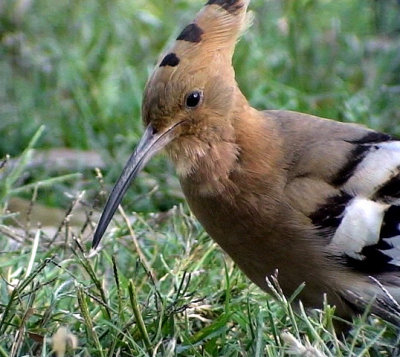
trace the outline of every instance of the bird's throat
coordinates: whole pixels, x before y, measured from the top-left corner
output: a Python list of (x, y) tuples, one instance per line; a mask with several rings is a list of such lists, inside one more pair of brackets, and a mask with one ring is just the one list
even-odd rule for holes
[(173, 162), (180, 180), (189, 183), (192, 188), (199, 194), (209, 195), (220, 194), (226, 190), (231, 183), (229, 179), (230, 173), (236, 168), (240, 150), (235, 140), (233, 128), (226, 128), (225, 132), (223, 137), (213, 136), (213, 140), (202, 140), (201, 138), (192, 136), (184, 136), (179, 138), (168, 146), (167, 151), (170, 157)]

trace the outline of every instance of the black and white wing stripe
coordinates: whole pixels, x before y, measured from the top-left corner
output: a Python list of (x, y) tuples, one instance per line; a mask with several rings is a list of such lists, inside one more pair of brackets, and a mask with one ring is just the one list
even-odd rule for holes
[(363, 139), (352, 143), (355, 147), (350, 153), (346, 163), (330, 183), (341, 192), (336, 196), (329, 198), (327, 202), (316, 210), (310, 217), (315, 225), (325, 232), (330, 232), (331, 239), (328, 249), (338, 259), (349, 267), (361, 272), (371, 275), (377, 275), (388, 272), (400, 271), (400, 141), (394, 140), (388, 135), (373, 132), (367, 134)]

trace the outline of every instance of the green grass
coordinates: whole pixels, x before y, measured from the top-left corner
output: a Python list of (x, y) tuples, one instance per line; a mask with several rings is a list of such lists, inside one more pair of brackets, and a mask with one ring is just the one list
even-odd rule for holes
[[(399, 343), (398, 330), (382, 320), (365, 316), (356, 320), (351, 333), (345, 341), (338, 339), (332, 328), (332, 308), (307, 313), (294, 310), (280, 293), (275, 301), (251, 284), (205, 233), (183, 203), (171, 165), (162, 157), (154, 159), (131, 190), (124, 204), (132, 230), (121, 212), (104, 240), (104, 247), (98, 256), (87, 258), (97, 210), (104, 200), (103, 187), (109, 189), (141, 134), (140, 109), (143, 87), (161, 51), (193, 17), (204, 2), (184, 0), (53, 1), (47, 0), (23, 1), (5, 0), (0, 7), (0, 158), (20, 156), (19, 164), (0, 166), (0, 356), (51, 355), (51, 338), (60, 326), (66, 326), (78, 338), (79, 346), (75, 353), (80, 356), (284, 356), (288, 349), (281, 334), (287, 331), (306, 347), (307, 341), (325, 356), (392, 356)], [(396, 1), (354, 0), (253, 0), (250, 7), (255, 12), (255, 23), (238, 44), (234, 62), (240, 87), (256, 108), (284, 108), (367, 125), (396, 135), (400, 134), (399, 94), (400, 90), (400, 9)], [(104, 182), (89, 170), (30, 169), (29, 162), (36, 156), (33, 147), (40, 149), (65, 147), (99, 152), (105, 163)], [(66, 213), (80, 211), (84, 221), (78, 225), (67, 219), (45, 227), (36, 227), (31, 221), (7, 212), (9, 201), (19, 194), (35, 206), (39, 203), (52, 207), (47, 215), (60, 208)], [(83, 190), (87, 191), (80, 206), (75, 202)], [(158, 189), (148, 194), (157, 185)]]

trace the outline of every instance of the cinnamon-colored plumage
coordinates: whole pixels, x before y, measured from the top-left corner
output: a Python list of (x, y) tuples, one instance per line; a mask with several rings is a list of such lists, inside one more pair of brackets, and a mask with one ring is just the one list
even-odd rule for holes
[[(336, 306), (338, 315), (348, 318), (377, 296), (373, 310), (379, 314), (392, 317), (387, 292), (400, 301), (400, 143), (389, 136), (357, 125), (341, 123), (305, 114), (285, 111), (259, 111), (251, 107), (237, 85), (232, 64), (232, 55), (238, 38), (247, 25), (247, 7), (250, 0), (209, 0), (193, 22), (184, 29), (171, 49), (162, 56), (146, 87), (143, 102), (143, 119), (146, 131), (110, 196), (96, 231), (93, 246), (97, 246), (128, 185), (153, 154), (164, 148), (174, 164), (190, 208), (209, 234), (232, 258), (251, 280), (267, 291), (266, 277), (278, 269), (280, 283), (285, 293), (291, 295), (303, 281), (306, 285), (299, 297), (309, 307), (321, 306), (325, 292), (330, 303)], [(388, 290), (384, 293), (380, 284)]]

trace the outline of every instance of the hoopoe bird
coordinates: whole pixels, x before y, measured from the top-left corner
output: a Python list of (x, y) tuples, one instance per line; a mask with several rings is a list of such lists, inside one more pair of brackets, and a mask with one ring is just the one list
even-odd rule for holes
[(348, 320), (374, 299), (372, 311), (386, 318), (396, 316), (400, 299), (400, 142), (388, 135), (353, 124), (347, 124), (300, 113), (281, 110), (259, 111), (251, 107), (236, 83), (232, 60), (236, 42), (248, 24), (247, 8), (250, 0), (209, 0), (190, 25), (185, 27), (172, 46), (160, 59), (145, 88), (141, 115), (146, 128), (136, 149), (128, 161), (106, 204), (93, 239), (93, 248), (97, 247), (111, 219), (130, 183), (153, 155), (164, 148), (174, 165), (189, 207), (208, 233), (228, 254), (248, 277), (262, 289), (268, 290), (266, 278), (278, 270), (280, 284), (284, 293), (290, 295), (304, 282), (299, 298), (307, 307), (321, 307), (325, 293), (329, 303), (336, 306), (336, 314)]

